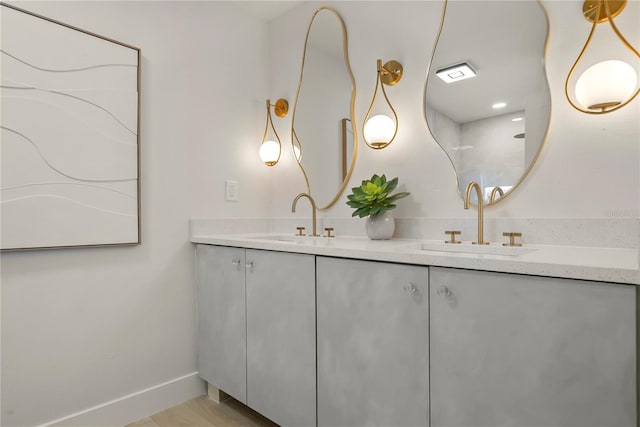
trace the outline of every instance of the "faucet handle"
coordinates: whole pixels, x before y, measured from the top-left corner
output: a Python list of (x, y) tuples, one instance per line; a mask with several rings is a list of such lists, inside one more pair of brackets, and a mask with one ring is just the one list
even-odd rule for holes
[(456, 235), (461, 235), (461, 231), (455, 230), (447, 230), (446, 229), (445, 234), (450, 235), (450, 240), (445, 240), (445, 243), (453, 244), (457, 244), (462, 243), (461, 241), (457, 241), (456, 239)]
[(516, 237), (521, 237), (523, 233), (517, 232), (504, 232), (502, 236), (509, 237), (510, 241), (507, 243), (503, 243), (503, 246), (522, 246), (522, 243), (516, 243), (515, 240)]
[(335, 235), (332, 234), (334, 230), (334, 227), (325, 227), (324, 230), (326, 231), (326, 235), (322, 237), (332, 238), (335, 238)]
[(305, 232), (304, 234), (305, 228), (306, 227), (296, 227), (297, 232), (296, 235), (297, 236), (306, 236)]

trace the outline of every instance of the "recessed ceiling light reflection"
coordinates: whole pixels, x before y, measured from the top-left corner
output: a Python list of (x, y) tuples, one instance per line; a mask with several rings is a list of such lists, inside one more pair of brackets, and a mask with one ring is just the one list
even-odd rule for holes
[(448, 84), (451, 83), (456, 82), (470, 78), (475, 77), (476, 73), (473, 69), (467, 62), (437, 70), (436, 75)]
[(523, 118), (522, 117), (518, 117), (513, 119), (512, 118), (512, 122), (518, 122), (523, 120)]
[(493, 110), (494, 109), (498, 109), (506, 107), (507, 104), (504, 102), (499, 102), (492, 105)]
[(452, 151), (464, 151), (472, 149), (474, 149), (474, 147), (470, 145), (463, 145), (461, 146), (456, 146), (450, 147)]

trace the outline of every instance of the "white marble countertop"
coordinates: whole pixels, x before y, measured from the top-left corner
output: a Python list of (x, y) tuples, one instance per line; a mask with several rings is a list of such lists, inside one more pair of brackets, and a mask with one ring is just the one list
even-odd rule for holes
[(280, 233), (255, 233), (251, 234), (207, 235), (191, 236), (191, 242), (195, 243), (310, 254), (346, 258), (393, 262), (418, 265), (445, 267), (589, 280), (640, 285), (637, 249), (564, 246), (530, 245), (512, 248), (504, 247), (499, 243), (493, 243), (485, 248), (465, 243), (458, 245), (446, 245), (441, 241), (402, 239), (396, 239), (377, 241), (359, 237), (297, 237)]

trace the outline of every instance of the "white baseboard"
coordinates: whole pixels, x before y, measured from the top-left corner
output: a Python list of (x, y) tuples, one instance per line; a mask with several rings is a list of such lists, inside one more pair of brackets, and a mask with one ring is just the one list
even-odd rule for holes
[(95, 427), (102, 426), (123, 426), (147, 417), (170, 407), (177, 405), (206, 393), (206, 383), (194, 372), (148, 388), (130, 394), (78, 412), (43, 424), (38, 427), (61, 426)]

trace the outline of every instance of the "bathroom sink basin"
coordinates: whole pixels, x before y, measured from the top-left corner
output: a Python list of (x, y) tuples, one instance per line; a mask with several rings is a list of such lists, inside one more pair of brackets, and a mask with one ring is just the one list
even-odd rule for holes
[(251, 237), (252, 239), (265, 240), (283, 242), (293, 242), (297, 240), (301, 240), (306, 238), (306, 236), (302, 236), (296, 237), (298, 236), (284, 235), (269, 235), (267, 236), (257, 236)]
[(419, 246), (419, 250), (428, 251), (449, 252), (473, 254), (498, 255), (507, 256), (520, 256), (537, 250), (536, 249), (527, 247), (509, 246), (502, 246), (502, 244), (493, 243), (489, 245), (476, 245), (469, 243), (453, 244), (449, 244), (442, 242), (422, 242)]
[(320, 237), (304, 236), (298, 236), (286, 234), (284, 235), (274, 235), (256, 236), (251, 238), (254, 239), (282, 243), (305, 244), (310, 244), (314, 245), (319, 244), (327, 244), (327, 238)]

